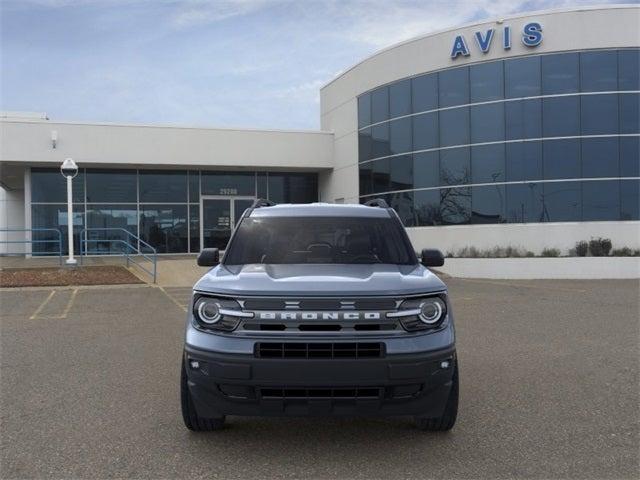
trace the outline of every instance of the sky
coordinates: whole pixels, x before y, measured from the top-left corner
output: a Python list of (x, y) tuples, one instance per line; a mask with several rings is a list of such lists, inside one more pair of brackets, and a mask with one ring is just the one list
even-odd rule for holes
[(415, 36), (467, 23), (527, 11), (595, 4), (591, 2), (560, 0), (421, 0), (4, 0), (0, 0), (0, 111), (46, 112), (51, 120), (287, 129), (319, 129), (319, 88), (346, 69), (380, 49)]

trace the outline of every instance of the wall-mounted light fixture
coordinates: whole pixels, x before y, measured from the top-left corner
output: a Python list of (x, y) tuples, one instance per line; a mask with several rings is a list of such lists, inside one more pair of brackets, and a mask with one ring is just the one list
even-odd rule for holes
[(58, 134), (56, 130), (52, 130), (51, 132), (51, 136), (52, 148), (55, 149), (56, 149), (58, 137)]

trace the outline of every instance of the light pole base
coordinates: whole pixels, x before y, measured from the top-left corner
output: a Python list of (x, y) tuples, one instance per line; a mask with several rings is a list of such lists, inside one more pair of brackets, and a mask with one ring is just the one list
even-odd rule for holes
[(74, 258), (70, 258), (65, 261), (65, 263), (66, 265), (75, 266), (77, 265), (77, 260)]

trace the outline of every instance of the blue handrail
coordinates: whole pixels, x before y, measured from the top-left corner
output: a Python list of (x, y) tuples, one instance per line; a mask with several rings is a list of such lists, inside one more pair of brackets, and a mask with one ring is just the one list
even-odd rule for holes
[[(89, 254), (98, 254), (103, 252), (88, 250), (88, 243), (94, 243), (105, 242), (122, 246), (122, 254), (126, 257), (127, 267), (132, 263), (148, 274), (152, 276), (154, 284), (156, 283), (157, 275), (157, 252), (155, 248), (129, 231), (123, 228), (111, 227), (113, 228), (86, 228), (81, 231), (80, 236), (80, 261), (83, 262), (83, 257)], [(87, 238), (86, 234), (92, 233), (90, 232), (119, 232), (127, 234), (126, 239), (118, 238)], [(143, 264), (138, 262), (131, 258), (132, 253), (152, 263), (153, 267), (150, 271)], [(141, 250), (140, 245), (152, 250), (147, 254)], [(129, 240), (133, 240), (136, 246), (131, 244)]]
[[(36, 228), (34, 229), (0, 229), (0, 233), (12, 233), (21, 232), (25, 233), (30, 232), (30, 233), (39, 232), (55, 232), (58, 238), (47, 240), (34, 240), (33, 238), (21, 240), (8, 240), (8, 234), (7, 236), (7, 240), (0, 240), (0, 244), (31, 244), (33, 251), (33, 244), (39, 243), (37, 244), (58, 243), (58, 252), (35, 252), (39, 255), (46, 256), (58, 254), (60, 263), (62, 266), (62, 234), (60, 230), (53, 228)], [(3, 252), (3, 255), (15, 255), (29, 253), (27, 252), (8, 252)]]

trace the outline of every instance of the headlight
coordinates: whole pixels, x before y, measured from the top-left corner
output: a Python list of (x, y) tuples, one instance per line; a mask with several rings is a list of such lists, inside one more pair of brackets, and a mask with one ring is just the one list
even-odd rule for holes
[(438, 328), (447, 316), (446, 296), (444, 293), (428, 297), (408, 299), (402, 302), (398, 311), (392, 313), (388, 313), (386, 317), (393, 317), (398, 319), (406, 331), (415, 331)]
[(253, 317), (253, 313), (242, 311), (239, 304), (235, 300), (212, 297), (196, 294), (193, 305), (193, 315), (196, 322), (197, 326), (210, 330), (231, 331), (237, 327), (241, 319), (246, 317), (249, 318)]

